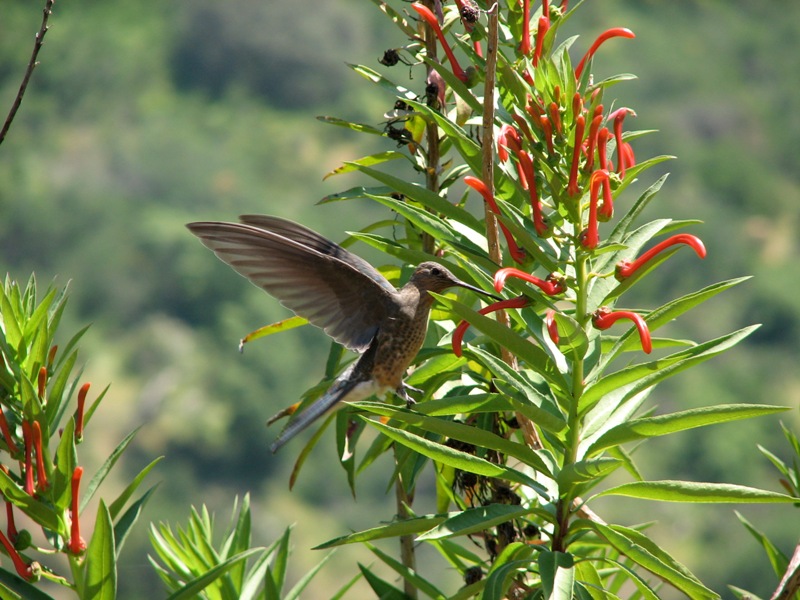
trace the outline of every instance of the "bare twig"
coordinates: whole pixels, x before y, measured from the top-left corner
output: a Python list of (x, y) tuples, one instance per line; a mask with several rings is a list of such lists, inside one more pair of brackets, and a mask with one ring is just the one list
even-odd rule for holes
[(40, 28), (36, 35), (33, 50), (21, 84), (13, 104), (0, 131), (0, 144), (4, 141), (11, 124), (20, 106), (34, 69), (38, 64), (37, 57), (42, 46), (44, 38), (48, 30), (48, 19), (52, 12), (52, 8), (55, 0), (47, 0), (43, 12), (43, 16)]
[(770, 600), (789, 600), (794, 597), (797, 592), (800, 591), (800, 543), (795, 549), (792, 558), (782, 579), (778, 587), (772, 596)]

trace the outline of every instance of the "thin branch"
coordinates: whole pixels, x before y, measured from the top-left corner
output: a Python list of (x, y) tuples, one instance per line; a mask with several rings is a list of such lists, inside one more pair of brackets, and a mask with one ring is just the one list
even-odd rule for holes
[(40, 28), (36, 35), (32, 54), (19, 89), (13, 104), (0, 132), (0, 145), (3, 142), (21, 104), (24, 95), (33, 72), (38, 63), (37, 58), (43, 43), (44, 38), (48, 30), (48, 20), (51, 14), (55, 0), (47, 0), (43, 12), (43, 16)]

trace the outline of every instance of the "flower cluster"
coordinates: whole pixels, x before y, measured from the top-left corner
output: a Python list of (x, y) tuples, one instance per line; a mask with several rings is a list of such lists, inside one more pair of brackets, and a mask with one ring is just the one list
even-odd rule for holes
[[(554, 81), (548, 73), (538, 67), (548, 49), (546, 34), (567, 10), (567, 1), (556, 7), (543, 0), (535, 33), (531, 33), (531, 2), (523, 0), (522, 33), (516, 50), (527, 87), (522, 98), (505, 106), (511, 121), (499, 124), (495, 138), (497, 156), (506, 184), (493, 190), (484, 181), (472, 175), (464, 177), (464, 183), (479, 193), (490, 210), (501, 219), (499, 223), (511, 259), (520, 265), (529, 263), (531, 258), (506, 224), (514, 211), (504, 209), (504, 202), (528, 213), (533, 232), (542, 242), (551, 237), (562, 243), (571, 239), (578, 253), (591, 257), (602, 249), (600, 224), (613, 219), (615, 195), (637, 164), (634, 151), (624, 132), (626, 118), (637, 116), (628, 106), (606, 111), (602, 99), (604, 87), (593, 83), (588, 69), (599, 48), (610, 39), (636, 37), (628, 28), (612, 28), (600, 34), (581, 58), (571, 75), (573, 81)], [(621, 282), (631, 277), (662, 250), (676, 244), (689, 244), (702, 259), (706, 253), (700, 240), (688, 234), (680, 234), (666, 240), (633, 261), (620, 261), (613, 274)], [(519, 269), (501, 268), (495, 275), (496, 290), (501, 291), (507, 277), (515, 277), (534, 285), (547, 297), (566, 292), (572, 278), (553, 272), (545, 280)], [(578, 315), (579, 321), (589, 322), (602, 331), (621, 318), (631, 319), (639, 331), (643, 352), (650, 353), (652, 346), (646, 322), (637, 312), (612, 310), (605, 307), (590, 315)], [(434, 29), (450, 61), (454, 74), (461, 79), (463, 74), (432, 13), (413, 6)], [(527, 295), (489, 305), (479, 312), (485, 314), (505, 308), (525, 308), (531, 303)], [(453, 349), (459, 355), (467, 324), (462, 322), (453, 334)], [(553, 342), (559, 339), (552, 307), (546, 318), (548, 332)]]

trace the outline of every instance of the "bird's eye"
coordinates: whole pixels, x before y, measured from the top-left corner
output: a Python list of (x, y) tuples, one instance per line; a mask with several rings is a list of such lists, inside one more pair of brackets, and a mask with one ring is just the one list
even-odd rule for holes
[(435, 276), (440, 276), (441, 274), (441, 270), (437, 267), (432, 267), (431, 270), (431, 274)]

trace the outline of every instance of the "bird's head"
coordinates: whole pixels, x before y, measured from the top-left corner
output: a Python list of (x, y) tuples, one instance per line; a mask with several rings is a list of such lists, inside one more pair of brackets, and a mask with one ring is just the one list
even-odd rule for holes
[(414, 285), (420, 290), (440, 293), (452, 287), (461, 287), (498, 300), (502, 299), (475, 286), (469, 284), (460, 280), (450, 271), (446, 267), (434, 262), (424, 262), (419, 265), (411, 276), (410, 283)]

